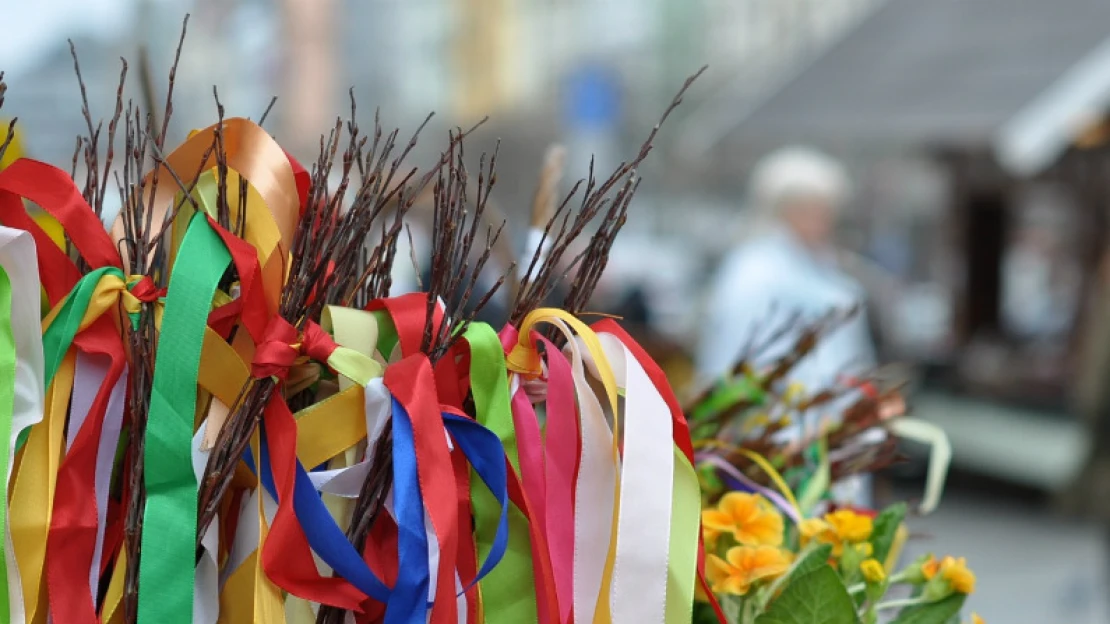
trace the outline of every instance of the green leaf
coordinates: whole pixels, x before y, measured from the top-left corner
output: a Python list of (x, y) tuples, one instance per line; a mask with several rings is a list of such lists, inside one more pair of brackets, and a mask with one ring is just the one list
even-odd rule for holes
[(967, 596), (963, 594), (954, 594), (945, 599), (924, 605), (919, 605), (903, 609), (891, 624), (948, 624), (953, 618), (957, 618)]
[(907, 509), (905, 503), (898, 503), (888, 507), (874, 519), (872, 535), (870, 542), (873, 548), (873, 557), (880, 562), (885, 562), (891, 549), (895, 536), (905, 517)]
[(794, 580), (806, 575), (822, 567), (827, 565), (832, 552), (832, 545), (825, 544), (814, 549), (807, 554), (801, 559), (797, 561), (789, 572), (789, 579)]
[(756, 619), (756, 624), (858, 624), (859, 620), (856, 612), (854, 603), (836, 572), (829, 565), (825, 564), (800, 576), (792, 577), (780, 596), (772, 602), (768, 610)]
[(746, 375), (742, 375), (734, 378), (721, 380), (704, 401), (693, 408), (692, 415), (695, 421), (710, 418), (723, 411), (740, 403), (744, 403), (754, 406), (762, 405), (765, 399), (765, 394), (758, 380)]
[(709, 604), (704, 602), (694, 602), (693, 609), (692, 624), (719, 624), (715, 612)]

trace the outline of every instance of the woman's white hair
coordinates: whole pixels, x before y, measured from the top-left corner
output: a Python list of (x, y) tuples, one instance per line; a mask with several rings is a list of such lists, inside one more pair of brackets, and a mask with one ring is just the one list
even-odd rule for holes
[(835, 159), (813, 148), (798, 146), (792, 146), (779, 149), (766, 156), (757, 163), (751, 174), (750, 189), (751, 196), (758, 210), (762, 212), (777, 212), (780, 207), (792, 200), (799, 199), (824, 199), (833, 207), (837, 209), (850, 199), (851, 183), (844, 167)]

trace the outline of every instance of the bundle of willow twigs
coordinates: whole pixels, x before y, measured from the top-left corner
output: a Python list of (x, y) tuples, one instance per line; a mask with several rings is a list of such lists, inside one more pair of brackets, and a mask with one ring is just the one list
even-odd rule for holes
[[(592, 297), (641, 181), (638, 172), (663, 124), (704, 68), (686, 80), (636, 154), (602, 179), (591, 170), (558, 201), (563, 154), (555, 149), (541, 170), (533, 208), (533, 238), (525, 253), (503, 262), (489, 287), (483, 281), (510, 242), (491, 200), (497, 180), (498, 149), (475, 160), (465, 151), (468, 137), (482, 125), (449, 131), (439, 157), (423, 169), (408, 162), (431, 114), (402, 145), (398, 130), (385, 131), (376, 111), (371, 131), (362, 131), (352, 89), (348, 119), (339, 118), (320, 140), (318, 152), (307, 169), (286, 154), (275, 168), (300, 211), (288, 223), (264, 212), (266, 198), (242, 169), (241, 132), (272, 142), (262, 125), (274, 104), (273, 100), (256, 123), (228, 116), (214, 87), (215, 124), (190, 141), (189, 171), (180, 165), (180, 149), (166, 145), (174, 110), (175, 81), (189, 23), (185, 18), (170, 71), (164, 105), (153, 111), (154, 87), (145, 54), (139, 64), (140, 104), (127, 98), (128, 63), (122, 60), (112, 117), (106, 125), (92, 117), (76, 49), (71, 48), (86, 129), (76, 140), (68, 178), (83, 164), (85, 179), (72, 185), (90, 213), (102, 219), (112, 178), (121, 208), (110, 233), (74, 230), (71, 206), (43, 206), (62, 222), (64, 260), (74, 266), (71, 295), (54, 293), (45, 323), (51, 355), (79, 355), (67, 341), (58, 353), (55, 332), (84, 300), (75, 294), (102, 274), (119, 280), (106, 307), (114, 322), (97, 325), (99, 335), (118, 337), (126, 368), (120, 439), (111, 441), (115, 464), (97, 446), (91, 457), (112, 468), (107, 504), (91, 533), (74, 530), (101, 554), (89, 576), (91, 604), (71, 608), (105, 621), (135, 622), (160, 587), (147, 585), (147, 570), (161, 565), (162, 552), (142, 552), (151, 501), (168, 496), (149, 454), (163, 390), (156, 372), (164, 318), (174, 298), (173, 277), (193, 270), (179, 254), (187, 233), (207, 230), (220, 239), (231, 262), (216, 267), (214, 296), (199, 299), (203, 333), (235, 366), (251, 372), (233, 398), (197, 381), (193, 457), (197, 471), (194, 534), (198, 571), (209, 556), (220, 568), (234, 558), (231, 545), (212, 550), (205, 540), (212, 526), (223, 540), (234, 533), (247, 496), (279, 498), (281, 510), (301, 514), (287, 494), (267, 490), (267, 419), (274, 404), (296, 416), (334, 396), (340, 374), (352, 382), (356, 375), (331, 364), (330, 354), (342, 348), (320, 327), (335, 307), (367, 312), (391, 296), (399, 243), (418, 200), (431, 205), (431, 245), (418, 356), (434, 367), (445, 359), (465, 369), (456, 347), (494, 295), (505, 286), (510, 292), (507, 330), (512, 330), (565, 284), (564, 315), (583, 313)], [(348, 517), (336, 520), (356, 552), (362, 554), (394, 488), (396, 436), (392, 417), (372, 444), (369, 435), (350, 448), (369, 465)], [(29, 585), (28, 603), (48, 605), (33, 618), (58, 617), (64, 588), (53, 573), (41, 585)], [(499, 382), (543, 383), (542, 376), (505, 364), (515, 346), (503, 336)], [(316, 606), (317, 622), (342, 622), (355, 608), (339, 599)], [(52, 403), (47, 417), (63, 428), (85, 421), (75, 404)], [(463, 388), (461, 400), (443, 409), (479, 423), (473, 390)], [(56, 537), (48, 518), (36, 527), (50, 546), (46, 558), (79, 538)], [(89, 239), (113, 241), (118, 258), (86, 258)], [(359, 353), (358, 366), (391, 366), (389, 352)], [(14, 137), (15, 120), (0, 147), (0, 160)], [(279, 239), (271, 254), (257, 241), (267, 236)], [(270, 522), (259, 503), (259, 532)], [(34, 172), (54, 175), (48, 165), (37, 163)], [(546, 334), (558, 346), (567, 340), (563, 335)], [(0, 72), (0, 106), (7, 89)], [(207, 345), (196, 355), (206, 367)], [(264, 359), (279, 351), (281, 363)], [(80, 338), (88, 322), (72, 330)], [(293, 368), (303, 378), (287, 379)]]

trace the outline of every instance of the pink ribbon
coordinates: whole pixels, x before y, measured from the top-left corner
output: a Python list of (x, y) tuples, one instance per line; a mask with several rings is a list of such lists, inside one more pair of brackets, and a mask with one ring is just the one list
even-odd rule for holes
[(547, 340), (541, 337), (546, 356), (548, 377), (546, 409), (546, 519), (548, 540), (561, 622), (570, 622), (573, 608), (574, 535), (574, 493), (579, 457), (579, 425), (574, 392), (574, 386), (570, 364), (563, 353)]

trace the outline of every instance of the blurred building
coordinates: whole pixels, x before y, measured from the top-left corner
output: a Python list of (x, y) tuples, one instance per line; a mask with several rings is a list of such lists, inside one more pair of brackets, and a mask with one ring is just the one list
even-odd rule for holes
[[(1074, 372), (1074, 346), (1083, 341), (1078, 321), (1096, 264), (1106, 251), (1108, 227), (1106, 174), (1110, 164), (1098, 130), (1110, 103), (1110, 5), (1096, 0), (1070, 0), (1047, 3), (1034, 0), (889, 0), (850, 33), (754, 107), (736, 111), (729, 126), (706, 149), (713, 162), (737, 162), (766, 147), (796, 141), (816, 142), (851, 159), (866, 179), (854, 235), (862, 251), (900, 275), (915, 305), (886, 311), (902, 326), (923, 308), (946, 324), (926, 343), (896, 345), (895, 354), (926, 364), (933, 393), (922, 398), (956, 441), (957, 458), (991, 473), (1051, 489), (1067, 481), (1083, 459), (1085, 440), (1067, 411)], [(907, 177), (889, 166), (901, 162), (903, 169), (918, 169), (932, 188), (881, 192)]]

